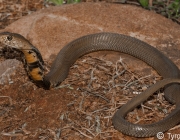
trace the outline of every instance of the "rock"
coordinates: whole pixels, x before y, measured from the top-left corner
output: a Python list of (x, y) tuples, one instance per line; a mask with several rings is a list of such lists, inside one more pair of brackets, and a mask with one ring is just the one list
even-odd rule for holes
[(6, 60), (0, 63), (0, 84), (4, 84), (9, 82), (9, 84), (12, 82), (14, 81), (11, 81), (10, 76), (11, 75), (13, 74), (20, 63), (18, 60), (13, 59), (9, 59), (7, 60)]
[[(130, 5), (126, 5), (105, 3), (82, 3), (76, 4), (71, 4), (53, 7), (41, 10), (30, 15), (22, 18), (8, 26), (5, 31), (15, 32), (20, 34), (27, 38), (30, 42), (40, 50), (44, 59), (48, 59), (52, 54), (57, 54), (63, 46), (64, 46), (69, 42), (79, 37), (89, 34), (100, 32), (114, 32), (131, 36), (135, 37), (148, 43), (152, 45), (157, 48), (171, 58), (174, 62), (180, 66), (179, 56), (180, 52), (180, 43), (179, 34), (180, 30), (179, 25), (166, 18), (151, 11), (146, 10), (142, 8)], [(119, 53), (114, 53), (104, 52), (100, 54), (104, 54), (108, 58), (116, 60), (120, 58)], [(137, 62), (141, 69), (142, 67), (142, 63), (138, 63), (140, 62), (130, 58), (126, 61), (131, 65), (132, 68), (137, 67)], [(94, 55), (99, 56), (99, 53), (94, 53)]]

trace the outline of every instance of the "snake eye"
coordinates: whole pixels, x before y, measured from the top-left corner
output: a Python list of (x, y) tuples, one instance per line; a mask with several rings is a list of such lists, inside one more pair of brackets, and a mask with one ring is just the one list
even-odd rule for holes
[(13, 37), (11, 36), (7, 36), (7, 40), (10, 41), (11, 41)]

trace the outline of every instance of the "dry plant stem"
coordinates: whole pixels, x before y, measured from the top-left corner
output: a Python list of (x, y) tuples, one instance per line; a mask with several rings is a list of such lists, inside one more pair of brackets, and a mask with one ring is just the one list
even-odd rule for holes
[[(153, 110), (153, 109), (149, 107), (142, 104), (141, 103), (141, 107), (144, 108), (151, 110)], [(144, 110), (144, 109), (143, 108), (143, 110)]]
[(139, 120), (133, 123), (136, 124), (143, 120), (144, 119), (137, 119)]
[(98, 110), (93, 111), (92, 114), (98, 112), (109, 109), (106, 107)]
[(109, 70), (103, 66), (97, 65), (97, 69), (98, 68), (104, 71), (108, 72)]
[(82, 110), (82, 106), (84, 101), (84, 94), (82, 93), (81, 92), (82, 98), (79, 104), (79, 109)]
[(95, 116), (96, 128), (96, 133), (100, 134), (98, 133), (101, 132), (101, 128), (100, 117), (99, 116)]
[(130, 82), (132, 79), (129, 80), (125, 85), (123, 89), (124, 90), (128, 87), (138, 82), (140, 82), (140, 80), (145, 79), (149, 77), (151, 77), (151, 75), (149, 75), (142, 77), (137, 79), (137, 80)]
[(13, 137), (23, 136), (23, 134), (17, 133), (19, 134), (15, 134), (14, 132), (7, 133), (5, 132), (1, 132), (0, 135)]
[[(113, 78), (123, 74), (126, 70), (127, 71), (132, 74), (134, 75), (134, 76), (137, 80), (130, 82), (132, 79), (131, 79), (128, 81), (127, 82), (125, 85), (121, 85), (121, 84), (117, 86), (124, 86), (123, 90), (124, 90), (128, 87), (138, 82), (140, 82), (140, 80), (145, 79), (149, 77), (151, 77), (151, 75), (146, 76), (139, 78), (132, 73), (132, 72), (128, 70), (127, 66), (123, 63), (123, 58), (119, 57), (121, 58), (116, 62), (116, 68), (115, 66), (116, 70), (115, 74), (116, 72), (116, 74)], [(120, 74), (119, 75), (118, 68), (118, 64), (119, 62), (124, 69), (123, 72), (122, 70)]]
[[(115, 82), (114, 82), (116, 77), (123, 75), (126, 70), (127, 67), (125, 65), (122, 61), (123, 61), (123, 58), (119, 57), (121, 58), (116, 62), (115, 68), (115, 72), (112, 74), (114, 75), (110, 81), (108, 82), (109, 90), (109, 92), (113, 88), (116, 87), (120, 87), (118, 86), (122, 87), (124, 85), (120, 84), (115, 84)], [(118, 65), (119, 63), (123, 66), (124, 70), (123, 70), (119, 73)], [(111, 88), (110, 83), (112, 83), (112, 86), (113, 87)]]
[(95, 68), (97, 67), (93, 68), (91, 72), (91, 76), (90, 81), (88, 85), (89, 88), (89, 90), (92, 83), (93, 79), (94, 81), (95, 79), (93, 75), (95, 74), (93, 74), (95, 69), (97, 69)]
[(89, 129), (83, 127), (81, 128), (85, 130), (95, 137), (95, 134), (90, 131)]
[(87, 115), (85, 116), (90, 116), (95, 117), (91, 112), (89, 113), (83, 111), (79, 109), (75, 109), (82, 114)]
[(109, 103), (110, 101), (106, 98), (100, 95), (89, 91), (82, 88), (78, 88), (82, 91), (83, 91), (87, 92), (92, 95), (98, 97), (102, 98), (103, 99), (107, 102)]
[(141, 105), (141, 106), (143, 114), (144, 114), (144, 107), (142, 102)]
[(93, 139), (93, 137), (87, 135), (81, 131), (77, 129), (74, 127), (71, 128), (77, 131), (82, 135), (90, 139)]

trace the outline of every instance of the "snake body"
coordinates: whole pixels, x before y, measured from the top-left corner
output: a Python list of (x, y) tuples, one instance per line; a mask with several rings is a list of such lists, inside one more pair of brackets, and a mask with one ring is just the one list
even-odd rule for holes
[[(101, 33), (93, 34), (81, 37), (71, 42), (64, 47), (58, 54), (51, 67), (50, 72), (46, 75), (44, 75), (43, 65), (44, 63), (40, 53), (29, 41), (22, 36), (15, 33), (4, 32), (0, 34), (0, 42), (17, 49), (23, 52), (24, 54), (27, 65), (27, 70), (29, 75), (35, 82), (43, 84), (43, 86), (47, 88), (51, 88), (56, 86), (60, 84), (67, 76), (69, 71), (70, 66), (80, 57), (88, 53), (106, 50), (111, 51), (115, 51), (125, 53), (133, 56), (143, 61), (152, 67), (165, 79), (152, 86), (148, 90), (134, 98), (116, 112), (112, 119), (113, 124), (115, 128), (125, 134), (137, 137), (147, 137), (156, 135), (158, 132), (162, 132), (166, 131), (180, 122), (180, 85), (176, 83), (180, 83), (180, 72), (176, 65), (162, 53), (150, 45), (146, 43), (135, 38), (115, 33)], [(176, 109), (169, 114), (165, 119), (156, 123), (151, 124), (147, 125), (138, 125), (128, 122), (124, 119), (128, 112), (140, 104), (145, 100), (158, 89), (165, 86), (165, 98), (172, 103), (176, 103)]]

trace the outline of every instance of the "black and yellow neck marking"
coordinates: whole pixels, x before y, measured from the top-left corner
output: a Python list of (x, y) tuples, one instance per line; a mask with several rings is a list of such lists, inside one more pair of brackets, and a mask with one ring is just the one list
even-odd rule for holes
[(28, 50), (21, 50), (23, 53), (25, 58), (26, 66), (27, 71), (30, 78), (36, 82), (43, 82), (44, 78), (44, 66), (43, 68), (44, 62), (38, 50), (37, 49), (32, 47), (32, 49)]

